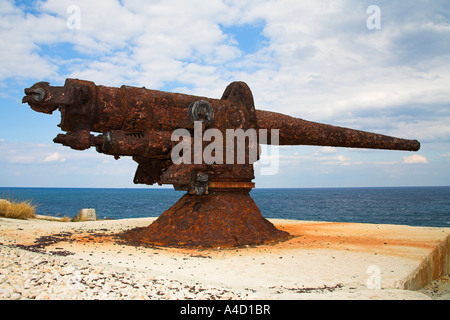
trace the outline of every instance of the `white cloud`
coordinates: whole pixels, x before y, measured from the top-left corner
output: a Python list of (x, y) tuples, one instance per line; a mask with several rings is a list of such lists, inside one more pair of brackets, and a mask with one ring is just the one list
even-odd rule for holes
[[(354, 123), (364, 129), (368, 116), (372, 117), (370, 128), (381, 130), (385, 135), (397, 132), (401, 138), (404, 131), (395, 129), (398, 122), (403, 120), (402, 129), (413, 133), (413, 138), (426, 139), (447, 139), (450, 134), (435, 125), (445, 126), (445, 121), (435, 117), (433, 111), (424, 116), (418, 104), (431, 108), (435, 105), (448, 105), (450, 97), (447, 87), (450, 79), (449, 56), (443, 51), (426, 51), (428, 56), (417, 63), (408, 64), (399, 59), (399, 45), (395, 41), (402, 35), (404, 49), (416, 43), (415, 37), (406, 38), (402, 34), (416, 29), (418, 36), (423, 24), (432, 21), (432, 16), (439, 16), (438, 10), (427, 7), (409, 8), (409, 4), (395, 5), (385, 3), (381, 5), (382, 17), (393, 16), (400, 17), (383, 24), (382, 30), (374, 32), (365, 27), (365, 8), (363, 4), (352, 1), (331, 4), (326, 2), (268, 1), (261, 5), (249, 8), (251, 19), (261, 18), (266, 22), (264, 33), (270, 39), (269, 46), (252, 56), (252, 64), (261, 66), (265, 71), (247, 75), (259, 105), (312, 120), (347, 125)], [(448, 21), (435, 22), (442, 29), (440, 37), (432, 37), (431, 44), (437, 48), (449, 38)], [(434, 126), (427, 126), (427, 130), (416, 130), (423, 121), (433, 122)], [(417, 56), (416, 51), (409, 51), (409, 57)], [(448, 118), (449, 112), (448, 107), (442, 114)], [(410, 121), (420, 111), (420, 116)], [(407, 25), (404, 16), (409, 16)]]
[(37, 19), (33, 16), (25, 17), (22, 11), (13, 5), (13, 1), (0, 0), (0, 46), (2, 49), (0, 53), (0, 82), (9, 77), (20, 78), (31, 78), (55, 76), (57, 68), (46, 58), (39, 54), (39, 45), (36, 44), (36, 38), (49, 35), (49, 29), (44, 27), (54, 25), (55, 21), (54, 17), (44, 15)]
[(385, 165), (389, 166), (396, 165), (400, 163), (399, 161), (377, 161), (373, 163), (376, 165)]
[[(81, 26), (79, 30), (61, 30), (65, 40), (74, 44), (74, 50), (100, 56), (95, 60), (87, 60), (81, 64), (72, 66), (70, 76), (87, 78), (100, 84), (115, 85), (125, 84), (158, 88), (166, 81), (185, 81), (196, 86), (203, 86), (207, 80), (209, 86), (218, 79), (210, 79), (206, 73), (198, 74), (189, 67), (196, 64), (199, 69), (207, 67), (217, 74), (221, 65), (239, 56), (240, 52), (231, 38), (223, 33), (218, 25), (227, 7), (220, 1), (197, 2), (175, 1), (156, 2), (140, 1), (126, 1), (123, 6), (117, 1), (77, 1), (81, 14)], [(49, 0), (41, 8), (55, 14), (62, 19), (67, 17), (65, 9), (72, 2)]]
[(426, 158), (426, 157), (419, 155), (412, 155), (410, 156), (405, 156), (403, 159), (403, 163), (408, 164), (426, 163), (428, 163), (428, 161)]
[[(93, 148), (82, 152), (54, 144), (43, 144), (8, 142), (1, 142), (0, 147), (0, 186), (50, 186), (109, 187), (134, 187), (133, 178), (137, 165), (130, 157), (124, 157), (117, 161), (112, 157), (97, 153)], [(20, 175), (20, 180), (15, 179)]]
[(325, 146), (327, 147), (322, 147), (312, 155), (329, 154), (334, 154), (338, 153), (338, 148), (336, 147), (329, 147)]
[(86, 151), (81, 153), (56, 144), (46, 144), (26, 143), (3, 141), (0, 145), (0, 163), (11, 164), (32, 164), (36, 165), (51, 164), (62, 164), (67, 161), (72, 164), (83, 162), (88, 162), (95, 158), (101, 158), (101, 155), (92, 150)]
[(61, 156), (58, 152), (55, 152), (51, 154), (44, 159), (44, 162), (64, 162), (67, 160)]
[[(441, 51), (434, 55), (430, 52), (420, 65), (392, 65), (402, 47), (394, 42), (400, 38), (405, 46), (412, 45), (415, 31), (438, 32), (445, 39), (450, 32), (444, 22), (417, 18), (420, 14), (431, 19), (436, 12), (429, 8), (415, 8), (407, 14), (416, 18), (406, 17), (404, 11), (409, 5), (382, 4), (382, 15), (399, 13), (398, 23), (393, 20), (383, 24), (382, 29), (377, 32), (366, 28), (366, 6), (356, 1), (338, 2), (282, 0), (278, 1), (178, 1), (150, 2), (141, 0), (117, 1), (75, 1), (81, 12), (81, 29), (69, 30), (66, 25), (68, 14), (66, 10), (74, 1), (49, 0), (37, 3), (41, 13), (25, 15), (9, 1), (3, 0), (4, 9), (1, 18), (4, 22), (1, 35), (6, 47), (17, 46), (3, 52), (4, 70), (0, 69), (0, 80), (12, 74), (48, 78), (58, 78), (58, 70), (65, 62), (47, 58), (39, 49), (42, 44), (50, 45), (65, 42), (72, 44), (74, 52), (87, 53), (81, 60), (69, 66), (70, 73), (61, 76), (84, 78), (105, 85), (127, 84), (158, 88), (168, 81), (184, 82), (196, 92), (202, 90), (202, 94), (222, 91), (230, 80), (242, 80), (249, 83), (259, 106), (292, 114), (313, 120), (344, 122), (359, 118), (353, 113), (360, 110), (383, 110), (401, 105), (446, 103), (450, 100), (447, 88), (450, 74), (448, 61)], [(248, 55), (240, 51), (232, 35), (224, 34), (219, 24), (228, 25), (261, 22), (267, 42), (255, 53)], [(402, 32), (412, 35), (409, 43)], [(379, 126), (386, 122), (378, 120)]]
[[(66, 23), (71, 14), (66, 13), (69, 6), (74, 5), (73, 1), (49, 0), (35, 3), (38, 13), (26, 15), (9, 0), (0, 0), (1, 9), (0, 14), (0, 39), (3, 48), (9, 48), (1, 52), (0, 79), (19, 76), (35, 78), (39, 76), (43, 78), (61, 80), (56, 70), (66, 63), (39, 51), (42, 45), (52, 45), (66, 43), (73, 45), (71, 55), (80, 53), (82, 58), (68, 67), (71, 72), (65, 76), (84, 77), (100, 84), (115, 85), (125, 84), (152, 86), (161, 86), (162, 81), (173, 81), (183, 76), (188, 81), (194, 79), (193, 84), (197, 86), (203, 75), (199, 75), (185, 67), (194, 64), (215, 66), (214, 72), (225, 63), (240, 56), (240, 51), (231, 37), (224, 34), (218, 24), (223, 20), (227, 20), (227, 6), (221, 1), (197, 1), (197, 3), (182, 1), (149, 2), (145, 1), (126, 1), (123, 6), (119, 1), (103, 0), (97, 1), (81, 0), (74, 3), (80, 10), (80, 29), (70, 30)], [(61, 52), (62, 57), (69, 52)]]
[[(366, 29), (367, 5), (358, 1), (333, 1), (261, 0), (255, 1), (219, 0), (206, 1), (82, 0), (50, 0), (32, 2), (33, 8), (25, 12), (11, 0), (0, 0), (0, 46), (7, 49), (0, 52), (0, 87), (6, 91), (9, 80), (33, 79), (50, 81), (54, 85), (61, 85), (66, 77), (90, 80), (98, 84), (119, 86), (125, 84), (158, 89), (169, 83), (179, 92), (219, 98), (229, 81), (239, 80), (247, 82), (252, 90), (257, 108), (277, 111), (310, 120), (424, 141), (448, 141), (450, 137), (450, 93), (449, 22), (441, 12), (446, 2), (434, 1), (432, 7), (426, 2), (380, 2), (382, 29), (374, 31)], [(57, 163), (63, 159), (69, 162), (94, 155), (90, 153), (66, 153), (63, 148), (40, 150), (35, 146), (27, 152), (1, 154), (0, 160), (21, 163)], [(220, 26), (260, 25), (264, 39), (257, 52), (244, 53), (232, 34), (226, 34)], [(322, 148), (316, 154), (285, 156), (283, 162), (316, 161), (320, 163), (345, 165), (358, 163), (338, 153), (338, 148)], [(69, 5), (80, 6), (80, 30), (69, 30), (66, 25)], [(427, 161), (425, 156), (405, 157), (404, 163)]]
[[(297, 153), (299, 152), (290, 153), (288, 148), (280, 148), (280, 153), (275, 153), (272, 151), (268, 151), (268, 153), (262, 155), (260, 163), (272, 163), (276, 161), (282, 166), (287, 167), (292, 167), (307, 163), (312, 163), (329, 166), (342, 165), (360, 164), (360, 162), (352, 162), (350, 158), (342, 155), (332, 155), (337, 153), (337, 149), (335, 153), (334, 147), (325, 147), (321, 148), (317, 151), (301, 154)], [(258, 166), (261, 164), (258, 162), (254, 165)]]

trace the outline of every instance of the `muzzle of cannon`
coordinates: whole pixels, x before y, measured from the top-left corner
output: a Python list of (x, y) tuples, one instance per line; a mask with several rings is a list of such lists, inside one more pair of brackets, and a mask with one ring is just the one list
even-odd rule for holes
[(260, 159), (260, 144), (293, 145), (309, 145), (418, 151), (420, 147), (420, 142), (307, 121), (278, 113), (255, 109), (252, 93), (244, 82), (233, 82), (226, 89), (221, 99), (217, 99), (125, 86), (119, 88), (96, 85), (92, 82), (75, 79), (67, 79), (63, 87), (51, 86), (46, 82), (40, 82), (25, 90), (24, 100), (34, 111), (50, 114), (57, 109), (61, 111), (61, 121), (59, 125), (64, 134), (59, 134), (53, 141), (76, 150), (84, 150), (94, 146), (98, 152), (116, 157), (129, 156), (138, 164), (134, 179), (135, 184), (172, 184), (176, 190), (182, 190), (186, 192), (173, 206), (164, 212), (149, 227), (132, 229), (121, 236), (130, 243), (140, 245), (209, 247), (228, 247), (259, 244), (284, 240), (290, 237), (288, 233), (278, 229), (262, 215), (249, 193), (254, 186), (254, 163)]

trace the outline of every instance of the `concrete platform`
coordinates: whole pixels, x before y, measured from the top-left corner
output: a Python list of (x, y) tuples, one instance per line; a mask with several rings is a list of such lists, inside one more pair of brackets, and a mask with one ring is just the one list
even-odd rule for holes
[[(157, 247), (153, 248), (135, 247), (118, 244), (114, 234), (136, 227), (148, 226), (155, 218), (78, 222), (63, 222), (39, 220), (17, 220), (0, 218), (0, 245), (16, 246), (54, 256), (69, 262), (103, 266), (128, 272), (143, 272), (158, 277), (218, 286), (230, 289), (252, 291), (256, 299), (428, 299), (428, 296), (417, 290), (445, 274), (450, 274), (450, 228), (414, 227), (409, 226), (282, 220), (269, 220), (279, 228), (293, 234), (293, 239), (276, 244), (225, 250), (220, 248), (205, 250), (165, 248)], [(36, 239), (43, 245), (36, 248)], [(52, 234), (52, 238), (41, 238)]]

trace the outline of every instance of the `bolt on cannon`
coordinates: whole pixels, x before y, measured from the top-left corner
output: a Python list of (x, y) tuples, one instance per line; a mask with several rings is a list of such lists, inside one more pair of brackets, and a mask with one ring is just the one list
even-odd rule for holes
[(114, 87), (101, 86), (89, 81), (68, 78), (63, 87), (51, 86), (46, 82), (40, 82), (25, 90), (24, 103), (28, 103), (34, 111), (50, 114), (58, 108), (61, 113), (61, 122), (58, 126), (66, 133), (57, 135), (54, 141), (76, 150), (84, 150), (94, 146), (98, 152), (116, 157), (130, 156), (138, 165), (134, 178), (135, 184), (172, 184), (176, 190), (187, 191), (173, 206), (164, 212), (148, 227), (134, 229), (124, 233), (123, 238), (136, 245), (186, 246), (199, 247), (227, 247), (258, 244), (288, 239), (290, 235), (286, 232), (278, 229), (262, 215), (249, 193), (254, 186), (254, 164), (260, 158), (260, 144), (295, 145), (309, 145), (418, 151), (421, 144), (416, 140), (410, 140), (308, 121), (279, 113), (255, 109), (252, 93), (244, 82), (234, 82), (228, 85), (220, 99), (215, 99), (128, 86)]

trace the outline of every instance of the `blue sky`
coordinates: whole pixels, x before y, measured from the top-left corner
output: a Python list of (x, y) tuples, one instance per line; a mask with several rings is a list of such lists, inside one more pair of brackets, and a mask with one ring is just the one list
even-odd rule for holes
[[(328, 1), (266, 0), (251, 1), (213, 0), (204, 1), (82, 0), (15, 1), (0, 0), (0, 187), (143, 187), (132, 183), (137, 164), (128, 158), (115, 159), (91, 150), (80, 152), (52, 143), (53, 139), (59, 132), (60, 113), (56, 112), (51, 116), (37, 113), (21, 103), (23, 89), (39, 81), (47, 81), (60, 87), (68, 77), (90, 80), (97, 84), (119, 86), (123, 84), (218, 98), (229, 83), (238, 80), (246, 82), (252, 90), (257, 108), (284, 113), (308, 120), (412, 139), (418, 139), (423, 147), (416, 153), (393, 151), (298, 146), (280, 148), (280, 166), (277, 175), (256, 175), (256, 187), (326, 187), (450, 185), (450, 7), (447, 1)], [(366, 23), (371, 14), (366, 11), (371, 4), (380, 7), (380, 29), (369, 29)], [(73, 6), (79, 10), (79, 28), (73, 28), (74, 15)]]

